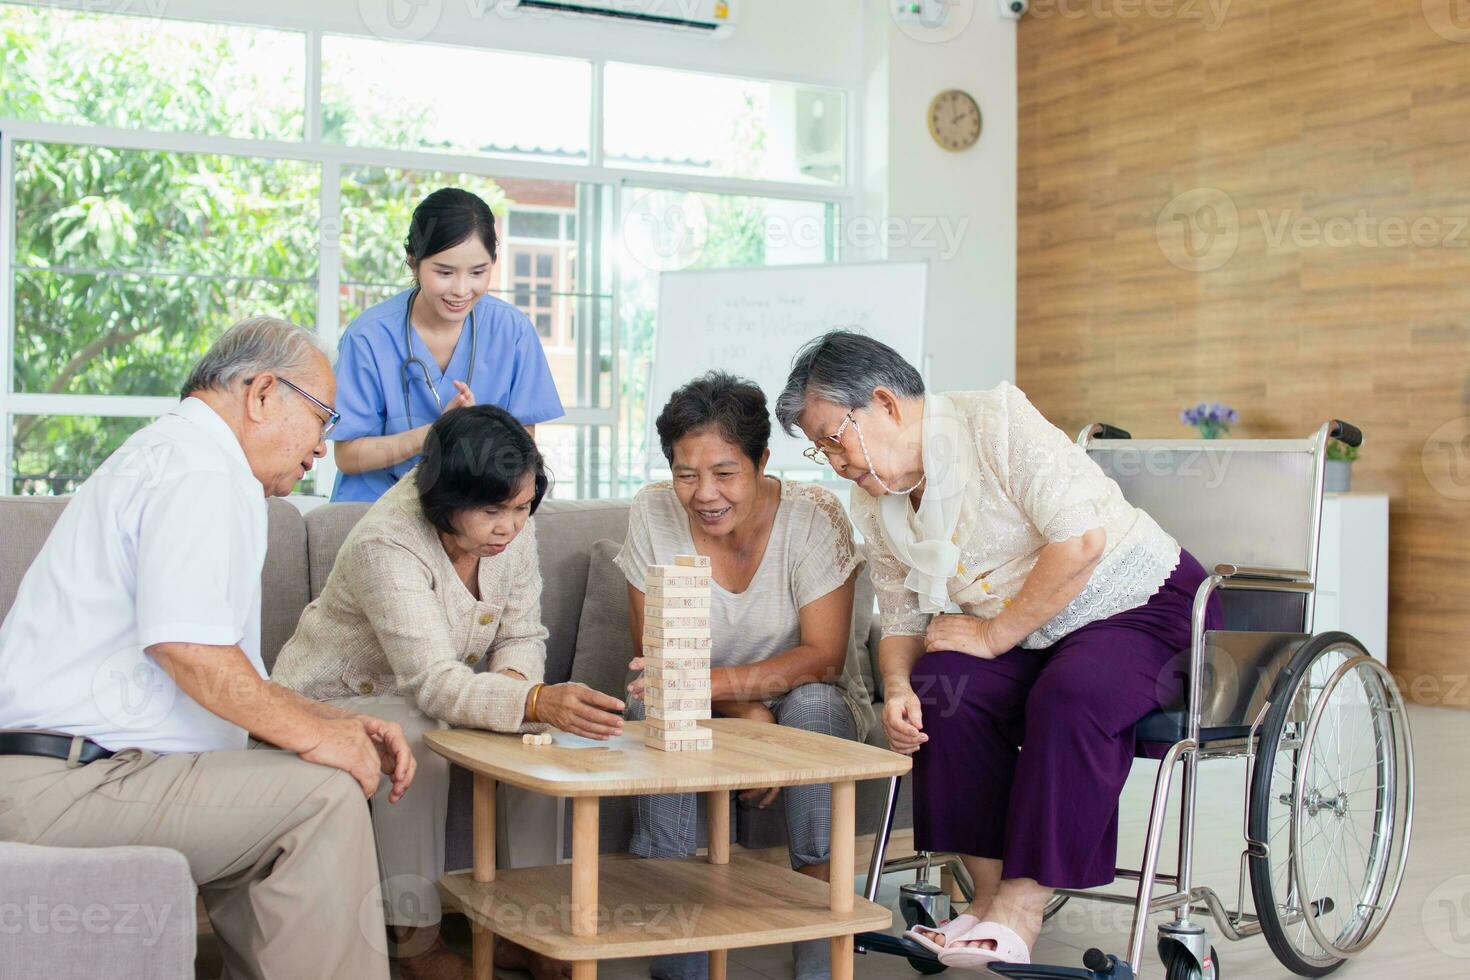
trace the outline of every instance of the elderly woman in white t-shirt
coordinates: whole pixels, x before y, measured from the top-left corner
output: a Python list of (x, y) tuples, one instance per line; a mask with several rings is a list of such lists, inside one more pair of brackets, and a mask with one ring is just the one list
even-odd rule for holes
[[(676, 390), (655, 422), (673, 480), (645, 486), (634, 499), (626, 541), (615, 561), (627, 577), (632, 633), (636, 651), (642, 634), (645, 576), (649, 565), (670, 563), (674, 555), (695, 553), (711, 557), (712, 702), (714, 714), (785, 725), (855, 740), (863, 740), (872, 722), (871, 702), (858, 669), (859, 646), (851, 627), (856, 574), (864, 562), (854, 546), (851, 526), (836, 496), (818, 486), (783, 481), (765, 474), (771, 425), (764, 393), (754, 384), (713, 371)], [(763, 808), (783, 799), (792, 867), (818, 878), (827, 877), (830, 785), (746, 791), (740, 801)], [(643, 857), (684, 856), (696, 848), (695, 799), (691, 794), (639, 797), (631, 851)], [(651, 973), (660, 980), (695, 980), (706, 975), (706, 955), (656, 957)], [(828, 975), (827, 941), (795, 944), (796, 980), (818, 980)], [(642, 717), (642, 681), (630, 685), (630, 717)], [(642, 658), (635, 658), (630, 667), (641, 670)]]

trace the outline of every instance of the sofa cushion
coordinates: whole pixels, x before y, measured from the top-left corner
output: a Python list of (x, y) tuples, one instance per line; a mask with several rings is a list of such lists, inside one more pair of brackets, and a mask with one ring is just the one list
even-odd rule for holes
[(546, 681), (553, 683), (565, 682), (571, 677), (579, 623), (582, 617), (590, 557), (594, 544), (601, 539), (622, 540), (626, 534), (630, 500), (586, 500), (582, 501), (546, 501), (536, 516), (543, 588), (541, 608), (543, 622), (549, 633), (547, 654)]
[(7, 496), (0, 499), (0, 527), (5, 528), (3, 553), (0, 553), (0, 617), (7, 615), (14, 601), (25, 573), (45, 542), (70, 497), (29, 497)]
[(298, 508), (284, 498), (269, 498), (268, 503), (268, 544), (262, 575), (261, 644), (262, 659), (269, 673), (281, 648), (294, 632), (302, 612), (309, 601), (307, 531), (305, 522)]
[[(190, 980), (195, 976), (196, 936), (196, 889), (187, 859), (175, 850), (152, 846), (56, 847), (0, 842), (0, 882), (4, 883), (4, 902), (17, 903), (23, 897), (33, 908), (50, 909), (50, 928), (19, 928), (20, 904), (12, 904), (15, 926), (0, 928), (0, 976), (71, 978), (114, 976)], [(70, 910), (69, 926), (56, 913)]]
[(585, 593), (577, 633), (577, 639), (570, 679), (622, 700), (626, 698), (626, 687), (632, 676), (627, 666), (633, 655), (627, 600), (627, 584), (624, 573), (612, 562), (622, 546), (620, 542), (604, 539), (594, 542), (590, 552)]
[(308, 545), (309, 598), (313, 600), (320, 595), (325, 586), (338, 554), (349, 532), (372, 505), (360, 502), (336, 502), (318, 506), (305, 515)]
[[(290, 636), (308, 600), (306, 584), (307, 562), (306, 531), (300, 511), (284, 498), (272, 498), (267, 501), (268, 527), (267, 552), (262, 572), (261, 651), (268, 670), (273, 664), (280, 648)], [(23, 578), (71, 497), (0, 497), (0, 525), (6, 528), (5, 547), (0, 555), (0, 620), (9, 613)]]

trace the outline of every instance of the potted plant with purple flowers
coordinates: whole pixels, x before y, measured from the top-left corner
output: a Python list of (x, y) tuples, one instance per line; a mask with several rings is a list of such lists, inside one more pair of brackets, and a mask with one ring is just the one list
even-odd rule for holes
[(1181, 414), (1181, 420), (1187, 425), (1197, 428), (1202, 438), (1215, 439), (1229, 435), (1231, 426), (1238, 421), (1238, 414), (1234, 409), (1217, 402), (1212, 403), (1201, 403), (1185, 409)]

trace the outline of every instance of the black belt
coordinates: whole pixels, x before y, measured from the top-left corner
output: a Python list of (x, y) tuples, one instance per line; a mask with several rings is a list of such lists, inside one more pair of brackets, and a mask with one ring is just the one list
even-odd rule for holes
[[(0, 755), (24, 755), (48, 757), (64, 760), (70, 759), (73, 736), (47, 733), (10, 731), (0, 733)], [(115, 753), (84, 737), (78, 761), (81, 765), (112, 757)]]

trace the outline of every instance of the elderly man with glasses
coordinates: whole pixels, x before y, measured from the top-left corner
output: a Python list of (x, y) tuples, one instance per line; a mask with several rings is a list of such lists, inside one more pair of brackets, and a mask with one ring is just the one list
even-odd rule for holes
[[(260, 652), (261, 576), (267, 541), (266, 496), (287, 494), (325, 451), (323, 436), (336, 421), (332, 367), (307, 332), (284, 321), (257, 316), (230, 327), (196, 365), (174, 410), (132, 436), (78, 489), (28, 571), (0, 632), (0, 840), (56, 846), (152, 845), (173, 848), (185, 855), (223, 947), (226, 977), (387, 977), (376, 856), (366, 800), (388, 774), (395, 802), (413, 781), (414, 760), (399, 725), (321, 705), (267, 680)], [(270, 750), (247, 752), (251, 736)]]

